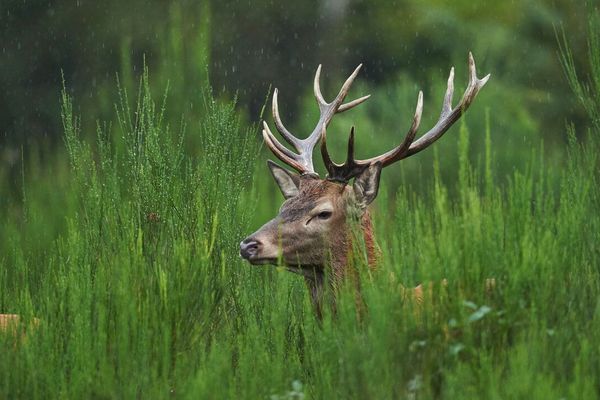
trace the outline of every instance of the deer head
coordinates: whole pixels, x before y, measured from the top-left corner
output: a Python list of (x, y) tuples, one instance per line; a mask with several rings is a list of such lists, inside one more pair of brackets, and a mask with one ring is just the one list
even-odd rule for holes
[(367, 169), (350, 185), (326, 179), (320, 179), (312, 174), (296, 175), (280, 167), (276, 163), (269, 162), (269, 167), (286, 200), (279, 210), (279, 215), (242, 242), (240, 254), (252, 264), (275, 264), (280, 260), (291, 270), (302, 273), (321, 269), (327, 262), (338, 261), (345, 256), (349, 241), (350, 224), (361, 219), (366, 214), (366, 207), (376, 198), (381, 168), (381, 163), (377, 163)]
[[(382, 155), (364, 160), (357, 160), (354, 156), (354, 127), (350, 133), (346, 161), (343, 165), (334, 163), (328, 153), (326, 139), (326, 129), (335, 114), (346, 111), (367, 100), (367, 95), (344, 104), (345, 98), (362, 65), (359, 65), (345, 82), (334, 100), (329, 103), (325, 101), (320, 89), (320, 65), (317, 69), (314, 80), (314, 92), (320, 111), (320, 117), (312, 133), (304, 140), (292, 135), (282, 122), (279, 113), (276, 88), (273, 95), (272, 108), (275, 125), (283, 137), (297, 152), (292, 151), (280, 143), (271, 132), (267, 123), (263, 122), (263, 139), (275, 156), (299, 173), (293, 173), (269, 161), (268, 166), (286, 200), (281, 207), (277, 216), (240, 243), (240, 255), (252, 264), (272, 264), (283, 263), (289, 270), (302, 274), (309, 280), (321, 281), (324, 269), (329, 266), (335, 277), (343, 277), (348, 254), (352, 246), (350, 228), (355, 222), (362, 229), (370, 264), (374, 263), (375, 247), (371, 231), (371, 225), (367, 207), (377, 196), (381, 170), (391, 164), (420, 152), (437, 140), (462, 116), (489, 78), (477, 79), (474, 59), (469, 52), (469, 83), (460, 102), (452, 108), (454, 68), (450, 70), (447, 87), (440, 116), (433, 128), (416, 140), (415, 136), (420, 123), (423, 105), (423, 93), (419, 92), (413, 120), (407, 134), (398, 146)], [(320, 139), (321, 152), (327, 172), (325, 179), (321, 179), (314, 170), (312, 158), (313, 150)]]

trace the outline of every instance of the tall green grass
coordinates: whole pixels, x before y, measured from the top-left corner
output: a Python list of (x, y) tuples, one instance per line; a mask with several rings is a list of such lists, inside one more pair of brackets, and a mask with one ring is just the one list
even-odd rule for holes
[[(396, 193), (384, 190), (373, 209), (377, 235), (384, 256), (376, 273), (361, 267), (362, 293), (368, 311), (358, 321), (352, 284), (340, 292), (337, 317), (326, 314), (322, 324), (315, 320), (302, 279), (274, 267), (251, 267), (237, 258), (237, 242), (276, 212), (266, 170), (261, 164), (255, 176), (259, 141), (255, 128), (242, 126), (232, 103), (215, 101), (209, 89), (203, 88), (199, 122), (186, 124), (166, 113), (169, 94), (153, 95), (145, 69), (136, 95), (122, 87), (118, 90), (115, 124), (99, 124), (95, 135), (80, 130), (82, 124), (66, 91), (61, 98), (67, 161), (47, 165), (34, 161), (24, 166), (22, 193), (10, 195), (6, 186), (0, 186), (6, 206), (0, 212), (0, 312), (41, 318), (40, 327), (27, 330), (25, 341), (0, 334), (0, 398), (348, 398), (545, 399), (549, 398), (594, 399), (600, 395), (600, 202), (598, 183), (598, 126), (591, 128), (583, 141), (576, 138), (574, 127), (565, 128), (569, 138), (568, 153), (559, 168), (544, 158), (543, 148), (532, 149), (526, 165), (507, 176), (497, 173), (493, 144), (502, 134), (491, 124), (471, 131), (467, 123), (449, 133), (457, 143), (450, 154), (458, 168), (442, 173), (441, 152), (435, 150), (433, 180), (418, 190), (408, 182)], [(402, 295), (401, 287), (432, 281), (432, 295), (421, 308)], [(486, 278), (496, 279), (494, 290), (485, 289)], [(481, 162), (469, 162), (472, 153), (482, 154)], [(198, 143), (191, 151), (183, 143)], [(391, 166), (383, 176), (396, 173)]]

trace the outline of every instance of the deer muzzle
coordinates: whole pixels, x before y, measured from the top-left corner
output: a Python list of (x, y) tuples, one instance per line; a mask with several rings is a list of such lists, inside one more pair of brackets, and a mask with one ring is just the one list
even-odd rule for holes
[(259, 253), (261, 245), (261, 242), (252, 238), (247, 238), (240, 243), (240, 256), (245, 259), (250, 261), (254, 257), (256, 257)]

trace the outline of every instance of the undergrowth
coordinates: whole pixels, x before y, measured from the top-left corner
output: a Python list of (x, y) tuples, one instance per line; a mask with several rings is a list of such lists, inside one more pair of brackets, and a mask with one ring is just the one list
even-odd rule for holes
[[(25, 340), (0, 334), (0, 398), (394, 398), (527, 398), (596, 399), (600, 394), (600, 192), (598, 188), (598, 124), (579, 140), (574, 127), (567, 127), (569, 143), (564, 165), (548, 165), (542, 146), (532, 150), (527, 167), (501, 177), (494, 168), (492, 144), (501, 134), (488, 124), (483, 148), (473, 148), (468, 124), (455, 133), (459, 168), (451, 180), (444, 178), (436, 161), (433, 183), (417, 194), (408, 183), (396, 193), (382, 193), (374, 212), (378, 239), (384, 255), (377, 272), (362, 275), (362, 292), (368, 312), (358, 321), (352, 289), (342, 290), (337, 317), (327, 314), (322, 324), (315, 320), (302, 279), (274, 267), (252, 267), (239, 260), (236, 247), (257, 221), (270, 218), (264, 206), (268, 181), (254, 177), (259, 143), (255, 128), (240, 123), (233, 103), (215, 101), (209, 89), (201, 91), (202, 119), (190, 125), (166, 117), (167, 92), (158, 103), (151, 93), (147, 70), (143, 73), (135, 102), (125, 88), (119, 88), (115, 124), (99, 124), (95, 137), (82, 130), (66, 90), (61, 97), (67, 161), (45, 168), (35, 164), (25, 166), (22, 194), (0, 211), (0, 311), (42, 320), (35, 330), (25, 323)], [(576, 92), (596, 122), (597, 85), (577, 86), (574, 68), (567, 51), (564, 64)], [(401, 287), (431, 282), (432, 290), (421, 308), (401, 295)], [(590, 42), (593, 71), (599, 72), (597, 38)], [(482, 162), (472, 166), (467, 155), (478, 150), (485, 156)], [(199, 146), (190, 155), (184, 144), (190, 134)], [(485, 284), (490, 277), (496, 281), (492, 288)]]

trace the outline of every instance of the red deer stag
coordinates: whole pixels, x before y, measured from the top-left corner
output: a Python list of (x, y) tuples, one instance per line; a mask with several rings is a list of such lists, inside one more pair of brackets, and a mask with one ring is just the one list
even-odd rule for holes
[[(370, 267), (375, 266), (377, 253), (368, 206), (377, 196), (381, 169), (422, 151), (441, 137), (465, 112), (489, 78), (477, 79), (474, 59), (469, 52), (469, 83), (460, 102), (452, 108), (454, 68), (450, 70), (446, 91), (439, 119), (433, 128), (416, 140), (415, 136), (420, 123), (423, 103), (423, 94), (419, 91), (416, 109), (411, 126), (403, 141), (395, 148), (379, 156), (359, 161), (354, 156), (354, 127), (350, 132), (346, 162), (340, 165), (333, 162), (327, 149), (326, 138), (326, 128), (336, 113), (344, 112), (367, 100), (368, 95), (344, 104), (344, 100), (362, 65), (359, 65), (345, 82), (333, 102), (326, 102), (320, 88), (321, 65), (317, 69), (314, 80), (314, 92), (320, 111), (320, 117), (312, 133), (305, 139), (300, 139), (292, 134), (282, 123), (278, 107), (278, 90), (273, 91), (272, 110), (275, 126), (286, 141), (295, 149), (296, 153), (281, 144), (275, 137), (265, 121), (262, 133), (265, 142), (277, 158), (298, 172), (293, 173), (268, 160), (268, 166), (285, 199), (278, 215), (240, 243), (240, 255), (254, 265), (283, 263), (288, 270), (303, 275), (311, 295), (311, 299), (319, 317), (322, 309), (322, 299), (325, 277), (329, 276), (330, 285), (334, 290), (347, 273), (349, 258), (355, 238), (350, 231), (353, 225), (360, 227)], [(320, 179), (313, 166), (312, 153), (320, 139), (321, 152), (327, 172), (326, 179)]]

